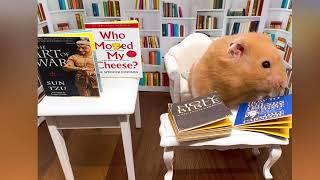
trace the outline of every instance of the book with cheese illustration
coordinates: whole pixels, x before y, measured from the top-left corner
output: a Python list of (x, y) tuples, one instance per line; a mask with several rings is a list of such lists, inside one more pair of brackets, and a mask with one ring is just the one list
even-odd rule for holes
[(230, 135), (232, 127), (232, 123), (229, 118), (231, 114), (230, 109), (225, 106), (222, 101), (220, 97), (215, 93), (211, 93), (210, 95), (198, 97), (187, 101), (177, 103), (169, 104), (168, 107), (168, 116), (176, 136), (177, 141), (187, 141), (222, 137)]
[(256, 101), (241, 104), (240, 106), (235, 120), (234, 127), (238, 129), (250, 131), (259, 132), (284, 138), (289, 138), (289, 131), (292, 127), (292, 94), (289, 95), (276, 97), (263, 99)]

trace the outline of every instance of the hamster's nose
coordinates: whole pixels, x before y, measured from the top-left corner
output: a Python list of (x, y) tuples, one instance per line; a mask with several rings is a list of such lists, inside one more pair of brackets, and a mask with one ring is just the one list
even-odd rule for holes
[(279, 76), (274, 77), (271, 81), (272, 87), (276, 89), (279, 89), (277, 88), (283, 89), (287, 87), (288, 85), (287, 78), (283, 78)]

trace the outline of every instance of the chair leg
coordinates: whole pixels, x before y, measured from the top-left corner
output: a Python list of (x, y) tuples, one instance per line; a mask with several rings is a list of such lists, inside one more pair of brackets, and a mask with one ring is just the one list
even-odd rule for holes
[(174, 150), (171, 148), (169, 148), (165, 147), (164, 150), (163, 158), (167, 169), (167, 171), (164, 177), (164, 180), (172, 180), (173, 176), (173, 164)]
[(140, 109), (139, 96), (139, 92), (138, 92), (136, 100), (135, 111), (134, 116), (135, 114), (135, 120), (136, 128), (141, 128), (141, 122)]
[(259, 149), (257, 148), (252, 148), (252, 151), (255, 156), (258, 156), (260, 153)]
[(271, 173), (270, 174), (270, 169), (275, 162), (279, 159), (282, 153), (281, 147), (278, 145), (279, 146), (275, 146), (271, 147), (271, 149), (269, 153), (269, 157), (264, 165), (263, 170), (263, 174), (266, 180), (267, 179), (272, 179), (273, 177)]
[(63, 139), (63, 135), (62, 130), (58, 129), (57, 128), (57, 123), (55, 118), (54, 120), (51, 116), (50, 118), (47, 118), (46, 121), (48, 128), (50, 134), (55, 148), (61, 165), (63, 171), (65, 176), (66, 180), (74, 180), (74, 176), (72, 170), (68, 154), (64, 138)]
[(122, 137), (125, 158), (127, 170), (128, 178), (128, 180), (135, 180), (135, 173), (134, 166), (133, 153), (131, 136), (130, 123), (129, 119), (129, 115), (124, 116), (126, 117), (119, 117), (120, 119), (120, 125)]

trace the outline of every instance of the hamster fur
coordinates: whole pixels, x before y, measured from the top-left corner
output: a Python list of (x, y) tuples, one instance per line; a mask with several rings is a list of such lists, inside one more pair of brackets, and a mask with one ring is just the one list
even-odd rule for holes
[(265, 96), (269, 96), (273, 97), (278, 95), (283, 92), (288, 85), (284, 64), (277, 49), (272, 43), (268, 36), (260, 33), (248, 33), (236, 35), (225, 36), (213, 41), (203, 56), (192, 65), (188, 79), (189, 89), (193, 97), (196, 97), (206, 95), (214, 91), (218, 92), (227, 106), (231, 107), (235, 107), (241, 103), (254, 100), (259, 99)]

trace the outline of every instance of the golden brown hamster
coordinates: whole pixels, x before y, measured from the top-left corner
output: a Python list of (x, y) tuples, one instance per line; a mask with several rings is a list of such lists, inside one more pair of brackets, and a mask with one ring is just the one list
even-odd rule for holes
[(284, 64), (277, 49), (272, 43), (268, 36), (261, 33), (247, 33), (245, 34), (241, 34), (221, 37), (211, 43), (211, 44), (203, 56), (192, 65), (188, 79), (189, 89), (193, 97), (196, 97), (206, 95), (214, 91), (218, 92), (227, 106), (234, 107), (240, 104), (240, 103), (260, 99), (265, 96), (269, 96), (273, 97), (281, 94), (288, 85), (287, 81), (287, 77)]

